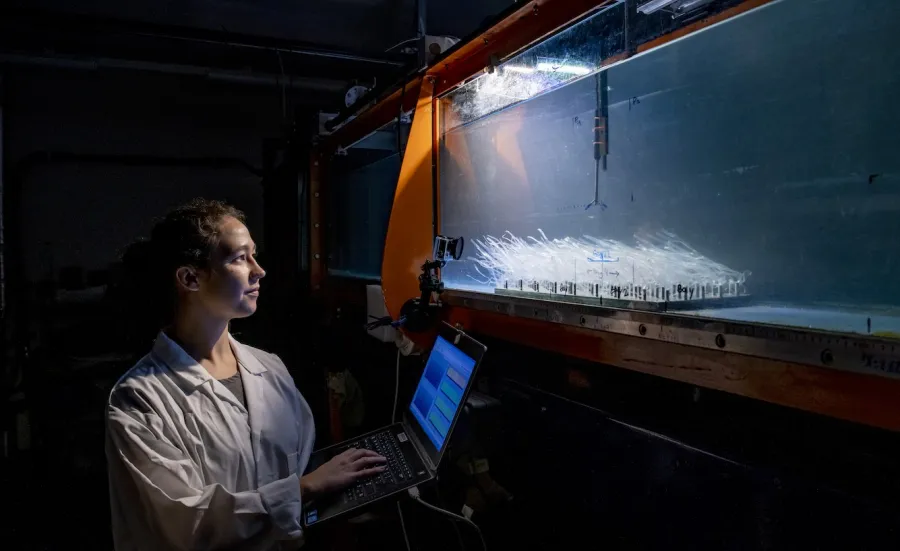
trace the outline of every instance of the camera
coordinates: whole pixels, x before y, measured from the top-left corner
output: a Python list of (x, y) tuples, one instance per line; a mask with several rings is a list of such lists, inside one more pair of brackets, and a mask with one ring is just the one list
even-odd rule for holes
[(433, 261), (446, 263), (452, 260), (460, 260), (464, 246), (464, 237), (457, 237), (453, 238), (439, 235), (435, 237), (433, 252)]

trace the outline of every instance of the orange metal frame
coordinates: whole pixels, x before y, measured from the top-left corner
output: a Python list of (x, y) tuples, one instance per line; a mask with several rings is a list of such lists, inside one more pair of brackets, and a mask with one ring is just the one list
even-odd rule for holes
[(421, 272), (421, 266), (431, 256), (434, 230), (433, 223), (433, 148), (435, 102), (433, 98), (434, 83), (428, 78), (421, 85), (410, 132), (402, 162), (387, 233), (382, 266), (382, 286), (388, 311), (396, 319), (404, 302), (410, 298), (418, 295), (418, 276)]
[[(533, 347), (611, 365), (887, 429), (900, 431), (900, 411), (895, 398), (900, 394), (900, 380), (891, 379), (679, 345), (507, 316), (502, 314), (448, 306), (446, 319), (474, 332)], [(404, 301), (417, 295), (420, 266), (431, 253), (433, 233), (439, 226), (433, 215), (433, 193), (440, 188), (436, 185), (440, 124), (438, 96), (485, 70), (491, 58), (504, 59), (595, 10), (613, 4), (612, 0), (541, 0), (529, 2), (487, 31), (453, 51), (450, 55), (407, 84), (402, 105), (409, 105), (414, 96), (416, 109), (396, 191), (384, 253), (382, 280), (388, 311), (396, 318)], [(394, 92), (331, 137), (325, 148), (351, 144), (386, 123), (398, 112), (401, 92)], [(643, 52), (772, 1), (768, 0), (748, 0), (739, 5), (638, 47), (637, 53)], [(624, 54), (604, 64), (625, 59)]]

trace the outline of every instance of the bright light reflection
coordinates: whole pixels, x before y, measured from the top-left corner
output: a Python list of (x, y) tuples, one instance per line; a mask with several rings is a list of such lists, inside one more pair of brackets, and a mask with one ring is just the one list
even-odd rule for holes
[(530, 67), (521, 66), (513, 65), (503, 66), (503, 70), (505, 71), (524, 74), (530, 74), (534, 73), (535, 69)]
[(582, 76), (590, 73), (592, 69), (583, 66), (564, 64), (560, 65), (556, 65), (546, 62), (539, 62), (536, 67), (537, 71), (555, 72)]

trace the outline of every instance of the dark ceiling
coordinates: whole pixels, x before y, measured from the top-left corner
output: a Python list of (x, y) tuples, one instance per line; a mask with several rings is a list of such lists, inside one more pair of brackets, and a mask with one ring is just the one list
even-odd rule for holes
[[(229, 31), (235, 33), (301, 41), (336, 49), (377, 53), (415, 34), (415, 0), (259, 0), (201, 0), (171, 1), (131, 0), (126, 2), (107, 0), (90, 0), (78, 2), (59, 0), (8, 0), (7, 5), (45, 12), (69, 13), (194, 28)], [(475, 29), (485, 18), (498, 12), (513, 2), (509, 0), (433, 0), (425, 3), (428, 34), (463, 36)]]
[[(415, 56), (387, 48), (416, 35), (416, 0), (268, 0), (254, 1), (244, 0), (130, 1), (88, 0), (75, 4), (61, 0), (7, 0), (0, 9), (0, 51), (9, 59), (91, 60), (99, 57), (240, 71), (266, 75), (286, 74), (295, 77), (333, 79), (344, 82), (383, 82), (397, 77), (415, 66)], [(425, 0), (426, 34), (462, 37), (474, 32), (484, 21), (512, 4), (512, 0)]]

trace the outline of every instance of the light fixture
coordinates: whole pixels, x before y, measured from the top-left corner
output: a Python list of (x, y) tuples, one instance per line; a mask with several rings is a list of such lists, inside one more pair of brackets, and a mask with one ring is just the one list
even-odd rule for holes
[(674, 7), (675, 11), (681, 13), (686, 13), (704, 6), (711, 3), (714, 0), (682, 0), (678, 5)]
[(536, 70), (540, 71), (562, 73), (582, 76), (590, 73), (592, 68), (576, 65), (566, 64), (554, 65), (553, 63), (545, 62), (539, 62), (536, 66)]
[(644, 14), (650, 14), (655, 12), (678, 1), (679, 0), (649, 0), (637, 8), (637, 12), (638, 11)]

